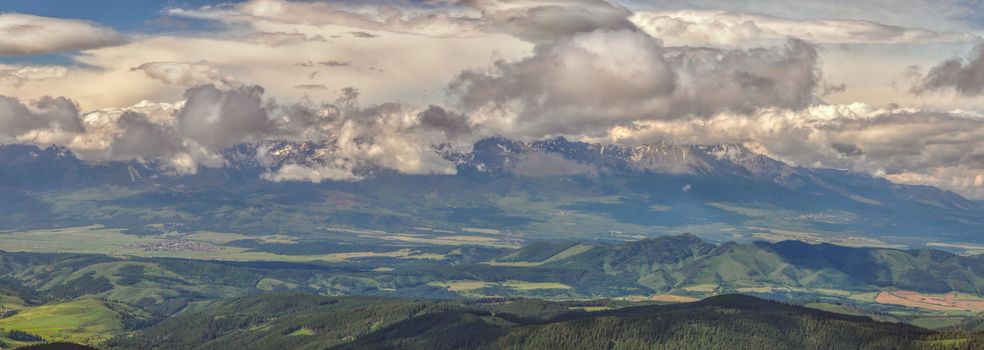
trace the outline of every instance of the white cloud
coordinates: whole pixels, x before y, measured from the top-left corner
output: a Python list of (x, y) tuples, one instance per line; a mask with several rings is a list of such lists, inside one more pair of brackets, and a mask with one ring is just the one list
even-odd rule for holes
[(26, 82), (44, 80), (65, 78), (68, 74), (68, 70), (66, 67), (49, 65), (43, 66), (32, 66), (28, 66), (8, 67), (0, 66), (0, 85), (7, 85), (19, 87)]
[(367, 6), (361, 7), (323, 2), (295, 2), (284, 0), (252, 0), (234, 5), (206, 7), (191, 10), (185, 9), (169, 9), (169, 15), (216, 20), (232, 24), (254, 24), (261, 21), (281, 23), (315, 25), (337, 25), (366, 30), (439, 37), (458, 36), (471, 36), (484, 33), (481, 24), (475, 17), (473, 12), (463, 11), (405, 11), (395, 6)]
[(859, 103), (848, 105), (818, 105), (802, 110), (768, 109), (745, 115), (725, 113), (705, 120), (647, 120), (611, 128), (607, 136), (594, 139), (600, 142), (625, 143), (644, 143), (666, 140), (682, 143), (712, 144), (721, 143), (747, 143), (763, 153), (795, 165), (811, 167), (827, 167), (852, 170), (886, 177), (894, 181), (934, 185), (953, 190), (969, 196), (984, 198), (984, 188), (975, 185), (977, 176), (984, 175), (984, 116), (972, 113), (952, 112), (946, 113), (903, 108), (899, 109), (880, 109), (864, 104)]
[(465, 70), (451, 85), (451, 91), (462, 108), (472, 114), (474, 122), (501, 134), (537, 137), (588, 130), (604, 130), (609, 127), (638, 120), (701, 117), (728, 111), (744, 113), (763, 107), (799, 108), (807, 106), (813, 99), (813, 90), (818, 84), (817, 52), (814, 47), (804, 42), (792, 40), (782, 47), (733, 50), (666, 48), (657, 40), (645, 34), (628, 30), (611, 31), (599, 30), (575, 35), (554, 42), (537, 45), (534, 55), (515, 61), (498, 61), (490, 71)]
[(764, 42), (782, 40), (790, 36), (816, 43), (852, 44), (865, 43), (893, 44), (906, 43), (972, 43), (980, 41), (978, 37), (969, 33), (938, 32), (919, 28), (908, 28), (863, 20), (841, 19), (793, 19), (737, 12), (701, 10), (680, 10), (676, 11), (641, 11), (633, 14), (631, 20), (638, 27), (653, 36), (662, 39), (667, 45), (680, 46), (737, 46), (760, 45)]
[(347, 169), (321, 165), (308, 166), (293, 164), (287, 164), (272, 172), (265, 173), (262, 175), (264, 179), (277, 182), (322, 182), (326, 180), (339, 181), (353, 181), (360, 180), (363, 178), (354, 174), (351, 169)]
[(163, 82), (167, 84), (177, 85), (187, 87), (209, 84), (215, 85), (221, 88), (228, 88), (240, 85), (233, 77), (224, 74), (217, 68), (213, 67), (206, 62), (188, 63), (190, 62), (147, 62), (131, 69), (133, 71), (142, 71), (149, 77)]
[(88, 21), (45, 17), (14, 13), (0, 13), (0, 55), (19, 55), (42, 54), (64, 51), (83, 50), (121, 44), (125, 42), (124, 36), (111, 29)]
[(317, 42), (326, 42), (326, 39), (320, 35), (308, 36), (300, 33), (272, 32), (260, 32), (258, 33), (254, 33), (244, 38), (245, 41), (273, 47), (277, 47), (301, 43), (310, 41)]

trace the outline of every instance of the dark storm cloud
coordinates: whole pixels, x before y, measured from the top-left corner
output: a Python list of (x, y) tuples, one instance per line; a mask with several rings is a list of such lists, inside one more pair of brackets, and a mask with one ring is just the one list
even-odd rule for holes
[(108, 150), (108, 158), (116, 160), (123, 160), (146, 157), (157, 155), (170, 155), (184, 151), (184, 146), (180, 137), (175, 134), (174, 130), (163, 125), (151, 122), (144, 114), (128, 111), (121, 116), (116, 124), (124, 131), (116, 136)]
[(984, 45), (978, 45), (967, 58), (953, 58), (932, 67), (922, 81), (913, 88), (913, 92), (920, 93), (934, 91), (953, 90), (964, 96), (975, 96), (984, 94)]
[(460, 114), (449, 111), (439, 106), (432, 105), (419, 114), (420, 127), (428, 129), (440, 130), (450, 137), (466, 135), (472, 132), (473, 128), (465, 115)]
[(264, 90), (258, 86), (246, 86), (228, 90), (221, 90), (212, 85), (205, 85), (188, 89), (185, 93), (186, 104), (177, 114), (175, 127), (181, 134), (210, 149), (216, 149), (254, 140), (257, 138), (275, 131), (275, 125), (263, 105), (262, 97)]
[(17, 99), (5, 96), (0, 96), (0, 136), (13, 139), (27, 132), (38, 130), (54, 130), (71, 133), (80, 132), (84, 130), (77, 105), (72, 101), (63, 97), (54, 98), (50, 97), (43, 97), (35, 102), (30, 108)]

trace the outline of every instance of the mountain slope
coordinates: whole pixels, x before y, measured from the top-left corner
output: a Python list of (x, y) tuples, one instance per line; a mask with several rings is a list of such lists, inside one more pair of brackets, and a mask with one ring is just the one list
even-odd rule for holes
[(356, 182), (280, 183), (263, 180), (262, 175), (287, 164), (314, 165), (332, 161), (332, 146), (275, 142), (236, 146), (222, 153), (228, 165), (222, 168), (203, 168), (193, 175), (176, 175), (153, 160), (86, 164), (64, 149), (17, 145), (0, 145), (0, 214), (9, 219), (0, 222), (0, 229), (15, 230), (42, 227), (77, 226), (95, 224), (143, 231), (147, 225), (180, 222), (186, 230), (253, 232), (286, 231), (309, 234), (328, 224), (387, 230), (404, 230), (416, 227), (485, 227), (518, 231), (540, 238), (594, 238), (617, 231), (627, 235), (649, 235), (653, 227), (694, 232), (723, 241), (733, 234), (751, 234), (775, 229), (875, 237), (899, 241), (984, 242), (984, 206), (955, 194), (930, 187), (900, 185), (864, 175), (835, 170), (794, 167), (753, 152), (740, 145), (678, 145), (667, 143), (628, 147), (571, 142), (562, 138), (529, 143), (493, 138), (478, 141), (469, 153), (442, 148), (436, 151), (458, 167), (458, 175), (404, 175), (372, 167), (358, 170), (366, 179)]
[[(542, 243), (530, 245), (493, 260), (495, 265), (522, 266), (531, 275), (549, 275), (549, 271), (564, 270), (564, 276), (592, 276), (582, 279), (558, 281), (577, 286), (591, 285), (598, 287), (594, 292), (600, 291), (604, 283), (591, 283), (599, 277), (587, 274), (592, 271), (603, 271), (611, 281), (629, 280), (657, 292), (679, 291), (693, 286), (714, 286), (718, 292), (734, 291), (742, 287), (772, 286), (817, 289), (827, 288), (860, 291), (875, 291), (886, 288), (908, 289), (926, 292), (943, 293), (953, 291), (984, 294), (984, 256), (962, 256), (935, 250), (907, 250), (876, 248), (855, 248), (824, 244), (809, 244), (796, 241), (710, 244), (693, 235), (679, 235), (615, 244), (595, 244), (574, 254), (558, 257), (570, 243)], [(522, 261), (517, 257), (531, 257), (540, 260)], [(534, 254), (537, 249), (555, 254)]]
[(772, 302), (740, 295), (719, 296), (698, 302), (663, 306), (643, 306), (597, 312), (574, 312), (555, 315), (545, 320), (530, 320), (522, 309), (504, 309), (501, 302), (414, 301), (397, 299), (337, 298), (299, 294), (276, 294), (219, 301), (194, 312), (182, 314), (129, 336), (120, 337), (106, 344), (108, 348), (176, 349), (268, 349), (272, 348), (317, 349), (329, 348), (346, 349), (585, 349), (696, 349), (719, 348), (742, 349), (820, 349), (843, 348), (874, 349), (934, 349), (943, 344), (961, 344), (967, 350), (981, 343), (974, 335), (959, 333), (942, 335), (907, 325), (875, 322), (865, 317), (848, 316)]

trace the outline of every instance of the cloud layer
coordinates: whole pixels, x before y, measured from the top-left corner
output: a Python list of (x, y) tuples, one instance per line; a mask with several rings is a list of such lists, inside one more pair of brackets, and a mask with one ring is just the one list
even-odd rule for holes
[[(13, 65), (0, 67), (0, 93), (16, 97), (0, 97), (0, 141), (66, 145), (85, 160), (136, 160), (153, 162), (176, 174), (191, 174), (203, 167), (224, 167), (228, 149), (246, 141), (259, 148), (253, 160), (270, 169), (262, 176), (271, 181), (357, 181), (374, 169), (413, 174), (452, 174), (456, 168), (435, 150), (467, 150), (477, 139), (497, 135), (527, 140), (558, 136), (628, 145), (666, 140), (682, 143), (744, 143), (761, 152), (798, 165), (842, 168), (870, 173), (900, 182), (932, 184), (984, 199), (984, 127), (980, 113), (961, 111), (932, 92), (956, 91), (965, 107), (984, 91), (982, 48), (965, 58), (947, 59), (977, 42), (977, 37), (947, 28), (920, 29), (856, 19), (807, 19), (725, 11), (674, 9), (670, 0), (663, 11), (634, 11), (613, 2), (598, 0), (447, 0), (418, 3), (395, 1), (375, 5), (354, 1), (318, 2), (275, 0), (251, 0), (240, 3), (167, 10), (170, 15), (208, 20), (220, 25), (214, 32), (136, 36), (129, 41), (110, 29), (84, 21), (48, 19), (14, 14), (0, 15), (0, 31), (23, 33), (0, 40), (0, 55), (81, 50), (76, 66)], [(596, 175), (595, 169), (547, 155), (535, 155), (516, 166), (523, 176)], [(828, 76), (830, 68), (848, 78), (887, 82), (885, 88), (898, 90), (884, 97)], [(931, 66), (911, 90), (891, 86), (909, 65)], [(887, 102), (908, 101), (918, 106), (931, 97), (943, 102), (923, 108), (897, 107)], [(929, 52), (910, 63), (903, 50)], [(872, 47), (890, 47), (887, 55), (868, 56)], [(879, 98), (880, 103), (848, 103), (861, 99)], [(824, 103), (830, 96), (846, 103)], [(874, 65), (850, 69), (860, 62)]]
[(83, 50), (121, 44), (125, 42), (125, 37), (110, 28), (98, 25), (87, 21), (53, 18), (14, 13), (0, 13), (0, 55), (19, 55), (42, 54), (65, 51)]
[(793, 19), (737, 12), (697, 10), (681, 10), (679, 11), (645, 11), (637, 12), (630, 18), (635, 25), (655, 37), (661, 38), (669, 45), (739, 46), (777, 40), (793, 37), (816, 43), (873, 43), (888, 44), (911, 43), (972, 43), (981, 40), (973, 34), (944, 32), (890, 25), (864, 20), (838, 19)]

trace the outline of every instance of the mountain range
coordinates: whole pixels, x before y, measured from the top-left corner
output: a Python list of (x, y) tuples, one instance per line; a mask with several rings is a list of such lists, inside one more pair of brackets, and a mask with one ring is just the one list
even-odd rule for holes
[[(528, 143), (497, 137), (480, 140), (467, 152), (444, 146), (434, 150), (456, 166), (457, 175), (405, 175), (381, 168), (357, 168), (362, 181), (274, 182), (263, 177), (285, 165), (312, 165), (328, 163), (334, 155), (331, 144), (272, 142), (240, 145), (223, 151), (226, 167), (203, 168), (193, 175), (176, 175), (155, 159), (96, 163), (82, 161), (66, 148), (11, 144), (0, 146), (0, 191), (6, 199), (0, 206), (0, 213), (9, 219), (0, 223), (0, 230), (96, 224), (139, 230), (146, 225), (179, 222), (189, 228), (241, 232), (311, 232), (326, 225), (397, 230), (420, 226), (483, 227), (521, 231), (535, 238), (584, 238), (614, 235), (648, 236), (657, 231), (667, 233), (691, 232), (720, 241), (779, 230), (837, 236), (862, 236), (897, 242), (984, 242), (984, 208), (980, 203), (934, 187), (895, 184), (887, 180), (841, 170), (791, 166), (739, 145), (683, 145), (660, 143), (631, 147), (583, 143), (559, 138)], [(277, 214), (292, 209), (291, 221)], [(238, 215), (248, 211), (255, 220)], [(140, 213), (157, 212), (151, 219)]]

